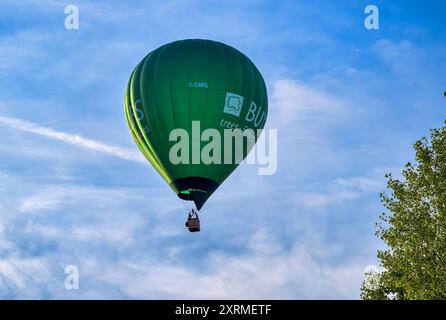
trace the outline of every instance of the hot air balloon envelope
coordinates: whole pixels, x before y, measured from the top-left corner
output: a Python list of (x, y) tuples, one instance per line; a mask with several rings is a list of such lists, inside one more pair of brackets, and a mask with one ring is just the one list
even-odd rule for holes
[[(224, 161), (225, 154), (221, 155), (221, 161), (216, 160), (215, 154), (211, 154), (215, 162), (204, 161), (201, 157), (209, 143), (220, 144), (224, 154), (224, 139), (214, 141), (209, 137), (203, 141), (203, 136), (207, 129), (213, 129), (224, 138), (224, 130), (263, 129), (268, 111), (267, 92), (262, 76), (256, 67), (244, 54), (230, 46), (212, 40), (190, 39), (169, 43), (149, 53), (134, 69), (128, 82), (125, 97), (125, 115), (131, 133), (138, 147), (155, 169), (181, 199), (194, 201), (199, 210), (210, 196), (235, 169), (239, 165), (238, 161)], [(189, 159), (178, 164), (171, 158), (180, 137), (171, 132), (177, 128), (181, 134), (187, 134), (191, 142), (188, 147), (188, 155), (183, 148), (181, 157)], [(246, 147), (241, 158), (245, 157), (251, 146)], [(193, 131), (198, 126), (200, 131), (198, 135)], [(254, 135), (251, 140), (254, 144), (258, 136)], [(236, 157), (234, 146), (231, 157)]]

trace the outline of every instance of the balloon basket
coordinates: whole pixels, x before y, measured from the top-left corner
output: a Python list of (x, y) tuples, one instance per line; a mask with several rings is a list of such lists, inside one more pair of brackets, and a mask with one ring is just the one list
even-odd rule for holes
[(188, 217), (188, 219), (186, 223), (186, 225), (190, 232), (199, 232), (200, 230), (200, 221), (198, 217), (199, 216), (194, 216), (196, 217)]

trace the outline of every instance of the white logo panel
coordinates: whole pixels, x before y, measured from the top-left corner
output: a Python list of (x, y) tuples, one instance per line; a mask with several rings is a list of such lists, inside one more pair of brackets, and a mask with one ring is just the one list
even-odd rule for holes
[(223, 112), (229, 114), (239, 117), (240, 115), (243, 104), (244, 97), (240, 95), (234, 93), (228, 92), (226, 92), (226, 95), (224, 108)]

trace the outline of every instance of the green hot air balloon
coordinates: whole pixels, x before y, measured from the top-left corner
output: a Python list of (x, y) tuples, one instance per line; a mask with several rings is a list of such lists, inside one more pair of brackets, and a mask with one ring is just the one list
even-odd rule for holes
[[(250, 128), (256, 132), (264, 127), (268, 110), (267, 92), (263, 78), (256, 66), (242, 53), (230, 46), (216, 41), (197, 39), (187, 39), (166, 44), (151, 52), (135, 67), (128, 82), (125, 95), (125, 116), (132, 135), (138, 147), (155, 169), (181, 199), (193, 201), (199, 211), (213, 193), (234, 170), (238, 165), (237, 161), (225, 161), (224, 140), (224, 131), (242, 131)], [(204, 152), (209, 151), (209, 143), (220, 144), (222, 152), (221, 161), (215, 159), (216, 155), (209, 152), (214, 161), (205, 161), (199, 156)], [(192, 140), (187, 146), (187, 150), (175, 151), (179, 143), (179, 138), (186, 135)], [(221, 134), (222, 139), (204, 139), (201, 135), (207, 129), (214, 129), (213, 133)], [(242, 159), (257, 140), (258, 134), (251, 136), (251, 144), (245, 138)], [(227, 159), (235, 159), (236, 148), (234, 144)], [(184, 157), (188, 161), (172, 161), (172, 155)], [(175, 129), (180, 130), (180, 135), (172, 134)]]

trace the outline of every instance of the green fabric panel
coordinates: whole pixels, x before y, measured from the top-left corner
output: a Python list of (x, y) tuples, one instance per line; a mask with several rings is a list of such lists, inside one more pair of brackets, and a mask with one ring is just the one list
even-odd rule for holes
[[(135, 77), (131, 77), (130, 82), (129, 88), (132, 88), (130, 95), (130, 108), (131, 112), (129, 112), (131, 122), (135, 128), (134, 131), (136, 132), (140, 142), (146, 151), (149, 157), (150, 162), (164, 179), (169, 183), (172, 181), (167, 171), (158, 159), (150, 142), (146, 135), (144, 128), (150, 127), (150, 124), (147, 122), (148, 118), (148, 114), (143, 112), (144, 117), (140, 120), (134, 117), (135, 114), (139, 115), (140, 111), (136, 110), (136, 108), (143, 109), (141, 103), (141, 102), (136, 103), (140, 98), (139, 91), (135, 90), (135, 86), (134, 81)], [(134, 74), (138, 75), (140, 73), (141, 63), (135, 70)], [(137, 81), (137, 88), (139, 88), (139, 81)], [(137, 76), (136, 79), (140, 79)]]
[[(130, 96), (129, 85), (128, 83), (126, 90), (125, 98), (124, 103), (124, 108), (126, 120), (127, 124), (136, 143), (138, 147), (145, 157), (150, 161), (151, 156), (150, 151), (148, 151), (140, 134), (138, 129), (136, 127), (135, 120), (133, 114), (133, 110), (131, 110), (130, 106), (131, 102), (130, 101)], [(133, 77), (133, 73), (132, 71), (132, 75)]]
[[(170, 183), (172, 181), (166, 173), (163, 167), (162, 167), (148, 147), (143, 136), (142, 136), (141, 132), (136, 124), (136, 120), (134, 116), (134, 112), (131, 107), (131, 102), (129, 89), (130, 87), (130, 82), (127, 87), (124, 104), (125, 110), (126, 121), (131, 133), (134, 140), (140, 150), (146, 158), (153, 166), (156, 170), (166, 182)], [(132, 77), (134, 73), (133, 71)]]
[[(156, 83), (158, 80), (155, 76), (155, 68), (160, 51), (166, 46), (164, 46), (152, 52), (144, 61), (140, 70), (139, 77), (135, 76), (135, 80), (139, 80), (139, 87), (136, 82), (132, 88), (135, 92), (135, 98), (139, 96), (142, 101), (142, 106), (144, 113), (147, 117), (139, 121), (142, 127), (148, 125), (150, 129), (145, 135), (148, 141), (151, 145), (154, 153), (159, 161), (164, 167), (172, 180), (179, 176), (182, 169), (181, 166), (175, 166), (169, 162), (169, 151), (170, 147), (169, 136), (170, 131), (164, 129), (168, 124), (164, 124), (166, 114), (166, 110), (160, 110), (159, 99), (156, 89)], [(169, 84), (164, 85), (169, 87)]]
[(157, 165), (166, 177), (169, 183), (172, 181), (170, 168), (166, 167), (166, 162), (163, 162), (160, 158), (160, 152), (158, 151), (156, 146), (159, 135), (155, 129), (157, 122), (156, 114), (147, 110), (146, 105), (147, 105), (141, 94), (141, 74), (143, 66), (151, 55), (149, 55), (138, 65), (130, 82), (132, 107), (135, 115), (137, 112), (136, 108), (142, 109), (143, 116), (135, 120), (140, 133), (148, 148), (153, 155), (154, 161), (152, 165)]

